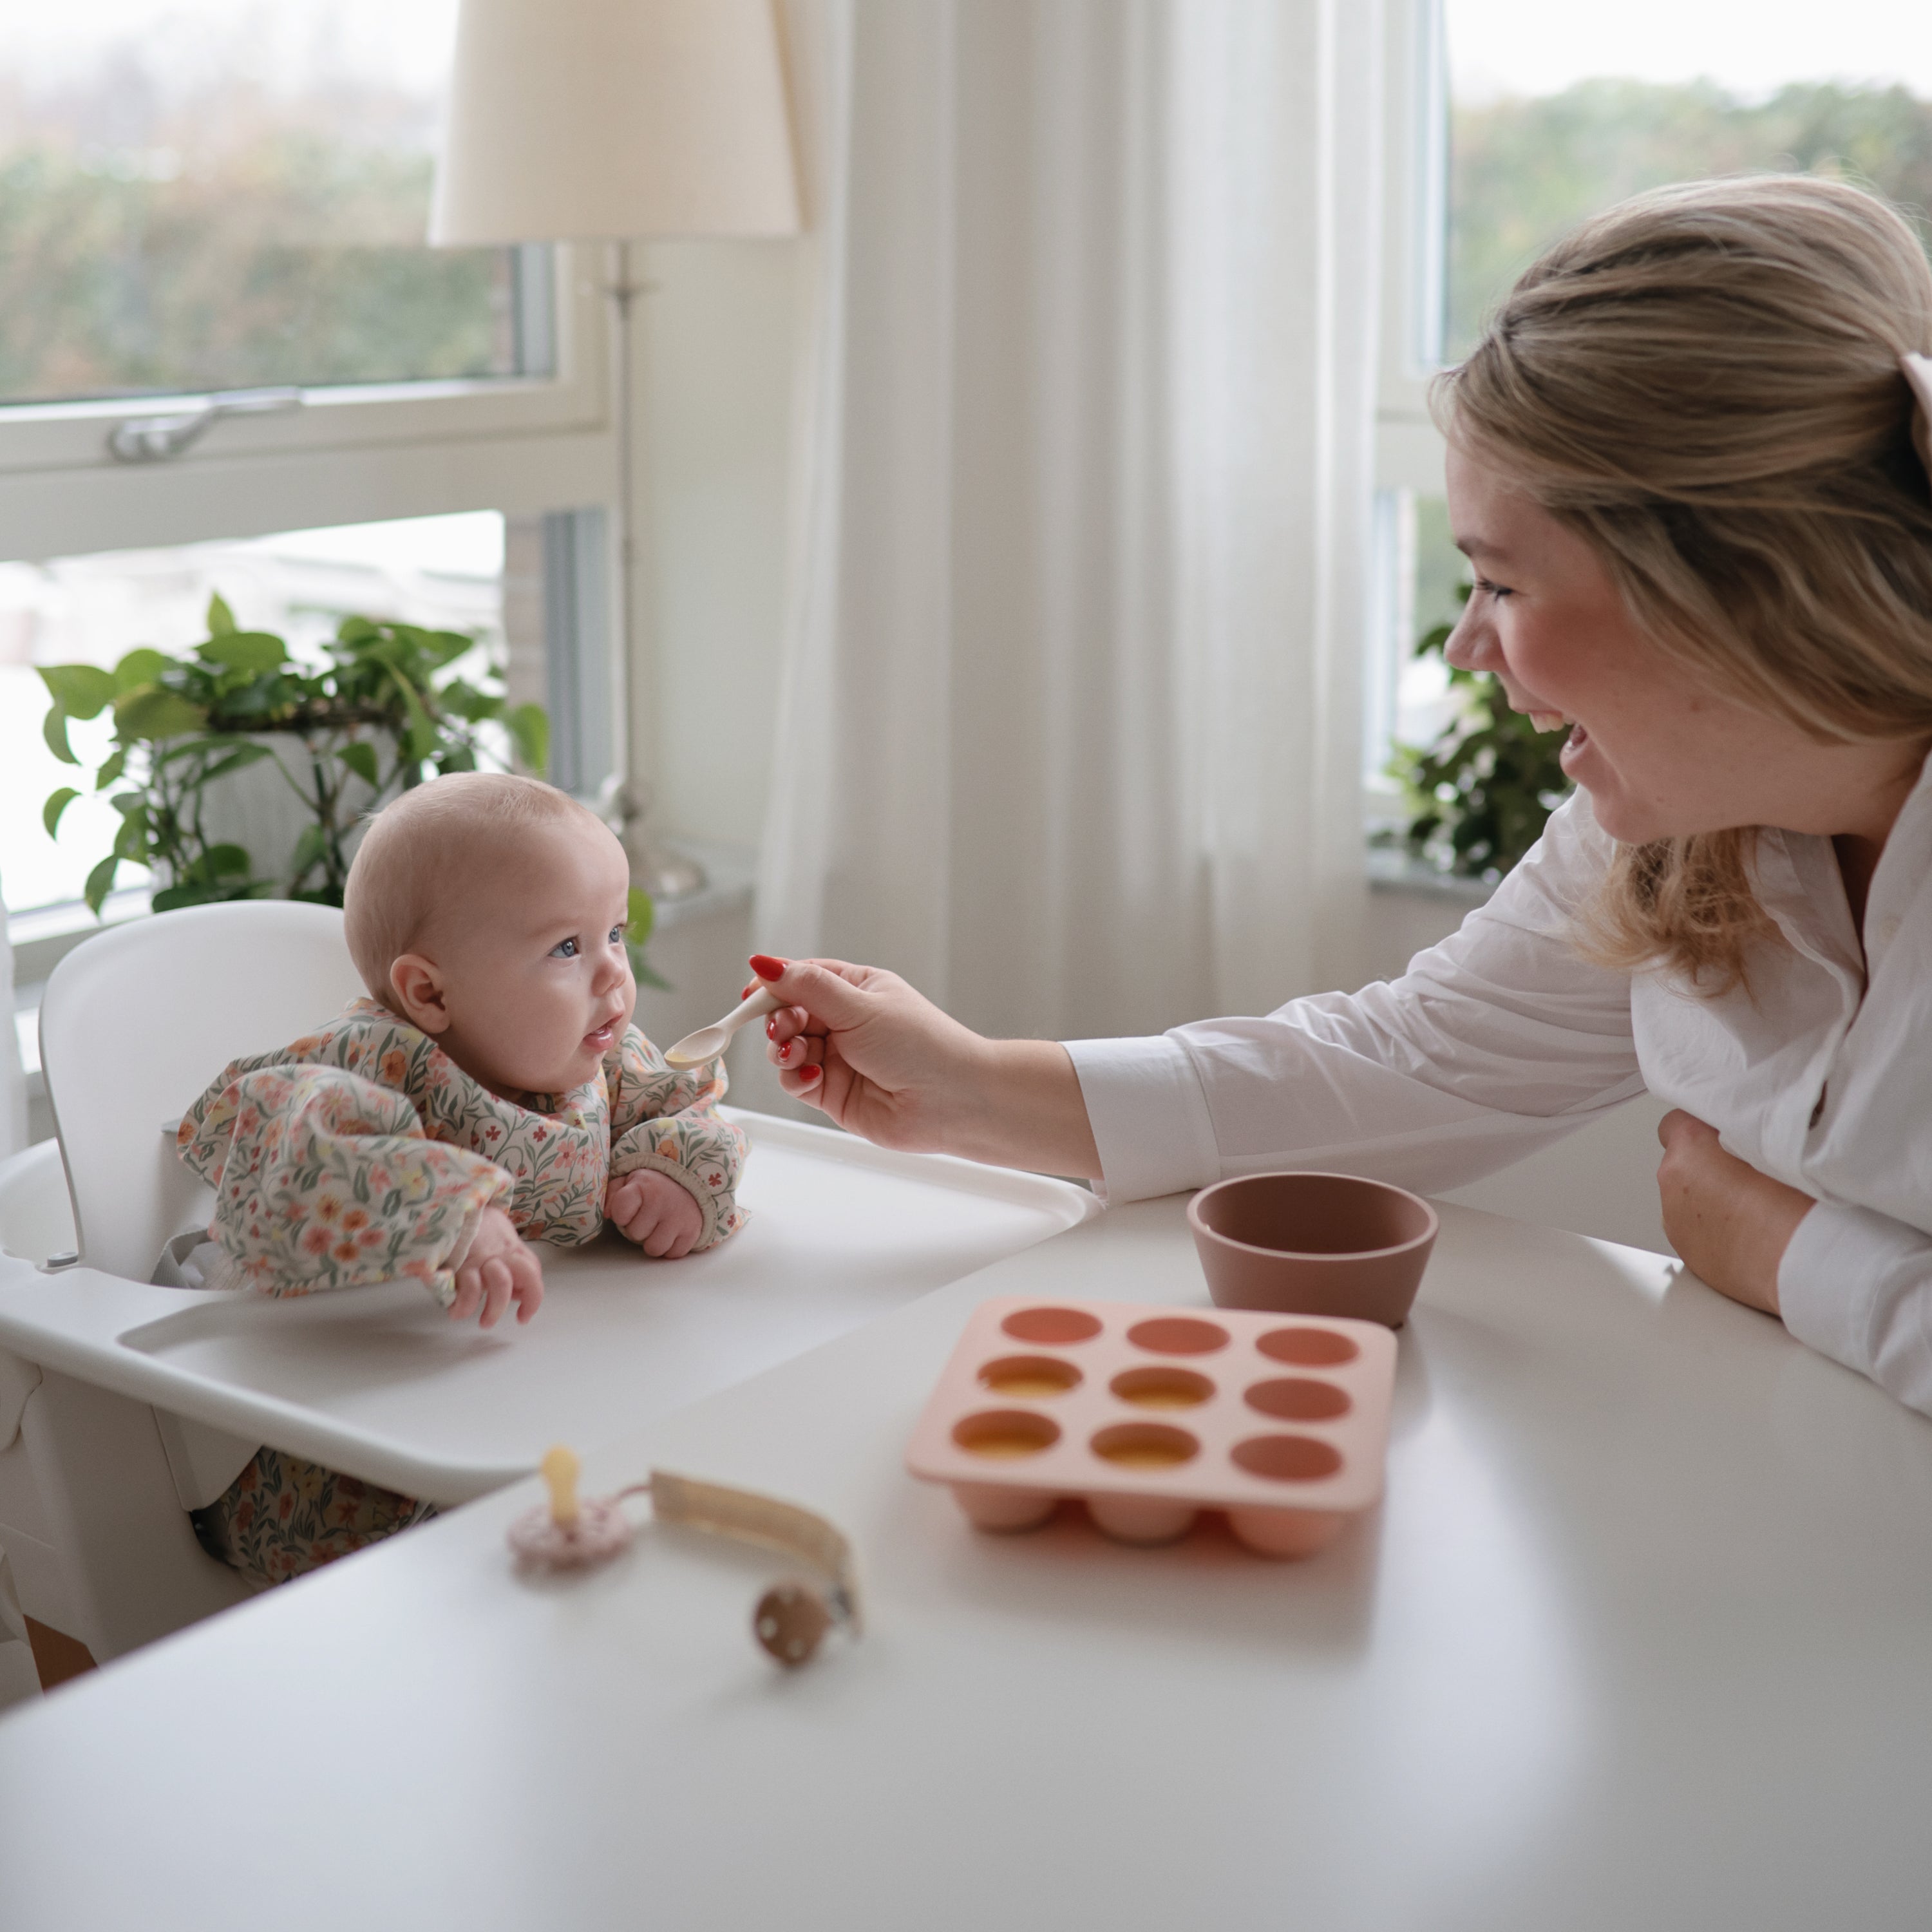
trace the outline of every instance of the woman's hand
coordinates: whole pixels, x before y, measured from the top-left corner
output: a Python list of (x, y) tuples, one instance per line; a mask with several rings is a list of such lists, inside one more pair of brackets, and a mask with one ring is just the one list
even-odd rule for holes
[(479, 1313), (481, 1327), (492, 1328), (514, 1300), (519, 1324), (528, 1322), (541, 1304), (544, 1293), (542, 1268), (535, 1250), (520, 1239), (508, 1215), (494, 1206), (484, 1209), (466, 1250), (454, 1262), (456, 1293), (448, 1311), (451, 1318), (464, 1322)]
[(1100, 1162), (1072, 1058), (1057, 1042), (986, 1040), (951, 1018), (892, 973), (832, 960), (786, 962), (758, 955), (751, 962), (762, 980), (787, 1002), (767, 1022), (768, 1058), (779, 1068), (785, 1092), (824, 1111), (837, 1124), (881, 1145), (910, 1150), (946, 1152), (993, 1163), (1099, 1180)]
[(1799, 1223), (1814, 1204), (1811, 1197), (1769, 1178), (1723, 1150), (1714, 1129), (1681, 1109), (1669, 1112), (1658, 1126), (1658, 1137), (1665, 1150), (1658, 1173), (1665, 1232), (1684, 1264), (1706, 1283), (1734, 1300), (1775, 1316), (1779, 1312), (1777, 1278), (1784, 1253)]

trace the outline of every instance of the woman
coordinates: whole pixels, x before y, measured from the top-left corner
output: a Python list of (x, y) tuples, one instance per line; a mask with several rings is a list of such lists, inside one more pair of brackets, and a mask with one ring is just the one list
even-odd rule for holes
[(1497, 675), (1514, 707), (1569, 734), (1562, 763), (1579, 788), (1487, 904), (1393, 983), (1297, 1000), (1264, 1018), (1211, 1020), (1140, 1041), (988, 1042), (956, 1024), (891, 974), (833, 963), (754, 962), (791, 1002), (770, 1028), (785, 1088), (878, 1142), (1091, 1178), (1118, 1201), (1281, 1166), (1337, 1167), (1436, 1190), (1486, 1173), (1647, 1088), (1671, 1103), (1659, 1180), (1670, 1238), (1699, 1276), (1924, 1411), (1932, 1409), (1932, 270), (1906, 223), (1874, 196), (1824, 180), (1776, 178), (1700, 184), (1644, 195), (1588, 224), (1525, 274), (1467, 362), (1440, 379), (1451, 526), (1477, 582), (1448, 651), (1451, 662)]

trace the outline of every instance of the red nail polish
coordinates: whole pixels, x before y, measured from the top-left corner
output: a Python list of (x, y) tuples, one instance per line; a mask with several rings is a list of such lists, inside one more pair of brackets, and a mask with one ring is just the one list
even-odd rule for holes
[(809, 1065), (800, 1070), (800, 1078), (807, 1082), (815, 1081), (820, 1077), (822, 1070), (818, 1065)]
[(776, 1039), (776, 1016), (767, 1018), (765, 1029), (769, 1039)]
[(755, 992), (760, 989), (761, 982), (755, 980), (741, 989), (740, 998), (741, 1000), (748, 998)]
[(755, 955), (750, 956), (748, 963), (762, 980), (773, 981), (780, 978), (786, 970), (788, 962), (770, 956)]

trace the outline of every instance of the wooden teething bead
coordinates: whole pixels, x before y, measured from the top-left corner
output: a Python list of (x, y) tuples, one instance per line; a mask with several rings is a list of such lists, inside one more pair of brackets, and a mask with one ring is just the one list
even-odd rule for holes
[(760, 1646), (786, 1668), (796, 1668), (811, 1660), (833, 1618), (820, 1593), (808, 1584), (789, 1580), (774, 1586), (760, 1598), (754, 1612), (753, 1630)]

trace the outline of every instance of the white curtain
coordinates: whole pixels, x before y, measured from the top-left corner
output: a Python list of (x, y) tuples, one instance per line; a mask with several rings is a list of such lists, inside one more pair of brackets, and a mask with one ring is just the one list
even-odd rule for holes
[(28, 1129), (28, 1100), (19, 1051), (15, 1013), (14, 968), (4, 898), (0, 896), (0, 1159), (4, 1159), (26, 1146)]
[(1370, 502), (1378, 206), (1380, 10), (1372, 0), (795, 0), (790, 21), (816, 255), (792, 616), (756, 931), (767, 950), (847, 956), (894, 968), (970, 1024), (998, 1033), (1064, 1036), (1150, 1030), (1209, 1013), (1257, 1010), (1352, 976), (1362, 902), (1358, 708)]

